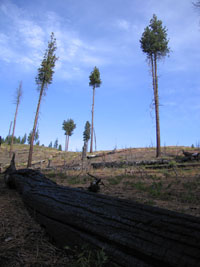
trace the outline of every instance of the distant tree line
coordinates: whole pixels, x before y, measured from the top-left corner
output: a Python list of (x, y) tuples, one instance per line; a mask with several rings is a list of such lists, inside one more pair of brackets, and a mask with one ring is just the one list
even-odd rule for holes
[(49, 144), (48, 147), (50, 148), (54, 148), (60, 150), (58, 151), (62, 151), (62, 145), (60, 144), (58, 144), (58, 138), (57, 138), (54, 143), (54, 146), (52, 142), (52, 140)]
[[(26, 144), (27, 139), (27, 135), (25, 133), (23, 137), (18, 136), (20, 137), (13, 136), (13, 144)], [(8, 136), (10, 135), (6, 136), (4, 139), (2, 136), (2, 143), (11, 145), (12, 136)]]

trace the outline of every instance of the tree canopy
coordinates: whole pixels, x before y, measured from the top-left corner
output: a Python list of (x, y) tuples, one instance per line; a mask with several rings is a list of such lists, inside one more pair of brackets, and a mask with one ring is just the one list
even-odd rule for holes
[(53, 144), (52, 146), (52, 141), (51, 141), (48, 147), (51, 148), (52, 148)]
[(99, 69), (95, 66), (93, 71), (91, 73), (89, 77), (90, 80), (89, 85), (90, 86), (94, 87), (92, 88), (100, 87), (100, 86), (102, 82), (100, 78), (100, 74)]
[(54, 148), (56, 148), (57, 150), (58, 146), (58, 138), (57, 138), (54, 143)]
[(76, 128), (76, 124), (75, 124), (73, 119), (68, 119), (66, 122), (64, 119), (63, 126), (63, 130), (65, 131), (65, 135), (71, 136), (72, 135), (75, 128)]
[(88, 142), (88, 141), (90, 138), (90, 130), (91, 126), (88, 120), (85, 125), (85, 128), (83, 134), (83, 140), (84, 142)]
[(152, 20), (151, 18), (150, 23), (145, 29), (140, 40), (142, 51), (147, 54), (148, 59), (149, 58), (153, 55), (157, 57), (158, 58), (165, 56), (169, 53), (168, 43), (169, 41), (167, 38), (167, 28), (162, 26), (162, 21), (157, 19), (157, 17), (154, 13)]
[(48, 43), (48, 48), (45, 52), (44, 57), (41, 64), (40, 68), (38, 68), (38, 74), (36, 77), (36, 83), (38, 86), (38, 90), (44, 89), (43, 92), (44, 95), (45, 93), (45, 89), (47, 89), (48, 85), (52, 83), (53, 76), (55, 64), (56, 60), (57, 62), (58, 57), (56, 57), (55, 52), (57, 48), (56, 45), (56, 40), (54, 37), (54, 33), (52, 32), (50, 39), (50, 40)]

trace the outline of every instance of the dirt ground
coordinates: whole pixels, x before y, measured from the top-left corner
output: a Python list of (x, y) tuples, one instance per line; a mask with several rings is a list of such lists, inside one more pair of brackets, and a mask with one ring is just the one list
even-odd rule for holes
[[(75, 170), (63, 169), (59, 166), (65, 165), (70, 166), (78, 163), (81, 157), (80, 153), (71, 153), (66, 154), (52, 150), (37, 151), (34, 155), (34, 161), (39, 164), (46, 176), (60, 184), (73, 187), (80, 187), (86, 190), (92, 180), (88, 173), (102, 179), (101, 193), (121, 198), (129, 199), (150, 205), (156, 206), (200, 217), (200, 162), (193, 162), (197, 165), (180, 168), (173, 160), (175, 156), (181, 154), (181, 148), (176, 148), (164, 149), (163, 158), (172, 159), (171, 168), (167, 169), (148, 169), (144, 167), (104, 168), (95, 170), (90, 167), (83, 171), (79, 169)], [(0, 267), (21, 266), (29, 267), (50, 266), (82, 266), (80, 265), (74, 265), (74, 259), (78, 256), (69, 248), (61, 249), (56, 248), (51, 242), (43, 229), (30, 216), (19, 195), (16, 191), (8, 189), (5, 185), (2, 174), (0, 177)], [(137, 160), (143, 160), (155, 158), (155, 149), (131, 149), (121, 151), (115, 154), (93, 159), (92, 162), (106, 161)], [(17, 168), (24, 168), (26, 160), (26, 146), (21, 151), (18, 146), (15, 151), (17, 154)], [(0, 152), (0, 161), (2, 169), (9, 164), (8, 150), (5, 146)], [(51, 168), (47, 170), (47, 165), (51, 159)], [(45, 159), (45, 162), (39, 163)]]
[(12, 190), (8, 190), (4, 183), (2, 174), (0, 177), (0, 248), (0, 267), (6, 267), (17, 266), (22, 267), (57, 266), (68, 266), (68, 263), (72, 260), (73, 256), (65, 250), (58, 249), (53, 245), (45, 234), (44, 230), (30, 217), (28, 212), (23, 203), (19, 195), (16, 191)]

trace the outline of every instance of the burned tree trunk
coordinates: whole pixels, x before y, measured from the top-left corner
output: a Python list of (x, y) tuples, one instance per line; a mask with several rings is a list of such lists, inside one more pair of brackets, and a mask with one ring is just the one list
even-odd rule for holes
[(16, 188), (22, 196), (23, 200), (38, 222), (46, 228), (46, 230), (58, 245), (62, 247), (68, 245), (79, 245), (83, 242), (88, 242), (93, 248), (104, 248), (105, 252), (116, 262), (121, 266), (163, 266), (200, 266), (200, 219), (195, 217), (166, 210), (115, 198), (78, 189), (73, 189), (68, 187), (60, 186), (48, 179), (40, 172), (29, 169), (23, 169), (7, 173), (6, 183), (12, 188)]

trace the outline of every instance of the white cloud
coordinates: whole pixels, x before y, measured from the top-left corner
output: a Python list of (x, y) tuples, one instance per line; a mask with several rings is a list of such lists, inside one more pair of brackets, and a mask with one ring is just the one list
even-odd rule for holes
[(13, 53), (12, 52), (9, 48), (9, 40), (8, 35), (7, 37), (4, 33), (0, 33), (0, 58), (4, 61), (8, 63), (10, 62), (13, 57)]
[(40, 56), (44, 48), (45, 42), (44, 38), (45, 34), (40, 26), (36, 23), (30, 19), (28, 19), (24, 10), (19, 8), (15, 5), (8, 1), (4, 1), (0, 6), (0, 15), (4, 16), (7, 21), (9, 21), (8, 25), (4, 24), (5, 28), (7, 25), (9, 28), (8, 30), (1, 26), (0, 39), (1, 39), (0, 44), (0, 59), (7, 62), (17, 63), (17, 64), (22, 66), (25, 69), (30, 69), (30, 67), (34, 67), (38, 66)]
[(130, 21), (129, 23), (127, 20), (123, 19), (118, 19), (116, 23), (116, 25), (119, 29), (127, 31), (129, 31), (131, 27)]
[(23, 20), (17, 19), (18, 27), (19, 32), (23, 39), (23, 42), (28, 46), (32, 48), (43, 48), (44, 46), (44, 40), (45, 34), (41, 27), (33, 22), (34, 21)]
[(72, 66), (81, 66), (82, 68), (95, 65), (100, 65), (106, 63), (106, 60), (97, 56), (98, 52), (102, 49), (99, 46), (98, 49), (80, 38), (78, 32), (74, 31), (69, 27), (68, 28), (69, 21), (59, 17), (56, 13), (47, 11), (45, 14), (45, 19), (36, 21), (33, 14), (31, 15), (27, 15), (25, 10), (21, 9), (16, 5), (8, 1), (4, 1), (4, 3), (0, 4), (0, 15), (3, 14), (10, 23), (9, 24), (10, 30), (8, 31), (2, 29), (0, 33), (0, 59), (8, 63), (10, 62), (20, 64), (24, 69), (29, 70), (39, 66), (49, 38), (50, 33), (54, 31), (57, 42), (57, 50), (56, 54), (60, 58), (56, 65), (56, 70), (59, 71), (60, 77), (66, 79), (77, 77), (77, 70), (75, 71)]

